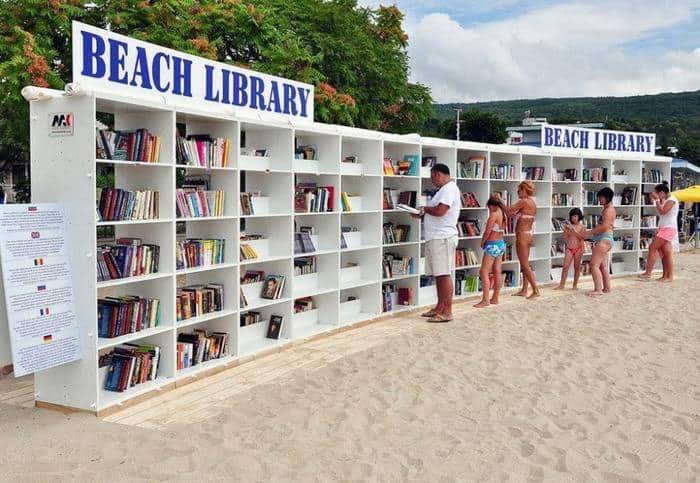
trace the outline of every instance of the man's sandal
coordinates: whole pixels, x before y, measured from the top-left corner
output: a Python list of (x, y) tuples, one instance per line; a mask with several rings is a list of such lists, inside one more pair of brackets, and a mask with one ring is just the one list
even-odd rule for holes
[(433, 323), (444, 323), (448, 322), (452, 320), (451, 318), (448, 318), (441, 314), (435, 314), (426, 322)]

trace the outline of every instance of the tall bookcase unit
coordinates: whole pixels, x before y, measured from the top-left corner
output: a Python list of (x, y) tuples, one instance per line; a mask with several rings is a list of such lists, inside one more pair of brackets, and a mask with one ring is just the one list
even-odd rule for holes
[[(552, 229), (552, 218), (565, 218), (573, 205), (587, 214), (599, 214), (600, 208), (588, 204), (586, 193), (608, 185), (619, 195), (635, 191), (635, 199), (617, 208), (621, 217), (614, 233), (620, 239), (611, 255), (614, 275), (638, 272), (646, 250), (643, 240), (654, 233), (653, 208), (645, 204), (644, 194), (653, 188), (652, 176), (670, 178), (670, 158), (599, 158), (586, 153), (403, 136), (315, 123), (301, 125), (237, 113), (215, 113), (193, 109), (177, 109), (155, 102), (136, 101), (113, 93), (55, 98), (31, 103), (32, 198), (34, 202), (63, 202), (66, 212), (66, 233), (72, 265), (77, 317), (80, 325), (82, 360), (35, 374), (36, 402), (102, 413), (157, 391), (167, 389), (302, 339), (435, 302), (435, 285), (424, 273), (424, 242), (419, 221), (398, 210), (383, 207), (384, 190), (415, 191), (419, 205), (425, 191), (432, 189), (429, 166), (421, 167), (421, 159), (431, 157), (449, 167), (461, 191), (473, 193), (480, 206), (464, 206), (461, 219), (486, 223), (488, 195), (496, 190), (515, 199), (519, 181), (536, 172), (536, 198), (539, 206), (531, 262), (540, 283), (556, 280), (563, 256), (553, 248), (563, 233)], [(156, 274), (97, 282), (98, 233), (109, 229), (115, 238), (137, 238), (160, 246), (160, 263)], [(96, 222), (96, 180), (99, 165), (113, 168), (115, 188), (159, 191), (159, 219)], [(160, 325), (114, 339), (97, 337), (97, 298), (134, 295), (161, 300)], [(156, 379), (119, 392), (105, 391), (105, 368), (99, 368), (99, 357), (126, 342), (160, 346), (161, 356)], [(157, 163), (96, 159), (94, 144), (99, 112), (112, 116), (115, 130), (147, 128), (162, 141)], [(223, 212), (213, 217), (178, 217), (176, 192), (184, 175), (207, 175), (212, 190), (224, 190)], [(183, 166), (176, 163), (177, 134), (204, 134), (232, 140), (226, 167)], [(179, 370), (178, 365), (178, 335), (197, 329), (228, 333), (228, 345), (221, 357)], [(182, 286), (223, 284), (223, 305), (219, 311), (177, 321), (176, 295)], [(185, 238), (225, 240), (224, 263), (178, 270), (175, 261), (177, 242)], [(300, 212), (295, 203), (295, 186), (312, 184), (329, 189), (329, 211)], [(263, 282), (240, 283), (249, 270), (284, 276), (285, 286), (275, 299), (261, 297)], [(75, 126), (72, 136), (49, 136), (49, 115), (58, 112), (72, 112)], [(412, 260), (406, 273), (386, 275), (381, 262), (389, 253)], [(415, 163), (405, 175), (389, 175), (384, 168), (385, 157), (400, 161), (407, 157)], [(409, 227), (406, 240), (392, 241), (384, 237), (386, 223)], [(471, 249), (480, 261), (479, 235), (463, 234), (458, 249)], [(283, 316), (284, 324), (278, 340), (266, 337), (269, 321), (273, 316)], [(314, 251), (295, 252), (296, 233), (309, 232)], [(511, 286), (519, 285), (519, 263), (514, 255), (503, 263), (504, 271), (512, 272)], [(295, 274), (295, 260), (314, 257), (315, 273)], [(457, 265), (455, 275), (459, 278), (478, 275), (478, 262)], [(582, 171), (605, 167), (606, 179), (584, 180)], [(239, 260), (242, 243), (253, 246), (258, 258)], [(245, 213), (239, 193), (256, 193), (249, 200), (253, 210)], [(313, 309), (295, 313), (298, 301), (313, 299)], [(411, 289), (407, 305), (401, 305), (395, 289)], [(256, 312), (259, 322), (242, 326), (240, 319)], [(480, 159), (481, 170), (460, 169)], [(312, 145), (311, 160), (298, 153)], [(477, 289), (461, 293), (457, 298), (478, 295)], [(508, 246), (514, 243), (514, 235), (505, 235)], [(248, 304), (241, 308), (240, 293), (244, 294)]]

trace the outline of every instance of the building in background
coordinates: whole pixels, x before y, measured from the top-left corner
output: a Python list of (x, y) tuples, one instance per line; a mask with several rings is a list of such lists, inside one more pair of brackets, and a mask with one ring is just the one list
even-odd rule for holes
[[(508, 134), (507, 144), (522, 145), (541, 147), (541, 131), (543, 126), (547, 124), (547, 118), (543, 118), (531, 117), (530, 111), (526, 111), (521, 126), (513, 126), (505, 128)], [(583, 128), (588, 128), (599, 129), (604, 128), (604, 123), (578, 123), (569, 125)]]
[(697, 166), (684, 159), (674, 158), (672, 162), (672, 174), (671, 185), (673, 190), (683, 189), (695, 185), (700, 185), (700, 167)]

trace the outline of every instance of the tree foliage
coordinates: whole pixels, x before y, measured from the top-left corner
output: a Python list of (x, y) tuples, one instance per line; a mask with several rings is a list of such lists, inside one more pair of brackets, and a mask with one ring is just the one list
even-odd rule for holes
[[(499, 116), (489, 113), (478, 111), (474, 109), (464, 112), (460, 116), (460, 140), (499, 144), (504, 143), (507, 137), (505, 129), (507, 125), (505, 121)], [(456, 139), (456, 113), (454, 118), (440, 120), (432, 119), (425, 123), (421, 133), (425, 135), (452, 139)]]
[(406, 49), (408, 39), (402, 28), (403, 15), (396, 7), (360, 8), (354, 0), (92, 0), (0, 0), (0, 156), (26, 159), (28, 142), (28, 106), (19, 92), (27, 84), (61, 89), (71, 78), (71, 21), (76, 20), (181, 51), (317, 85), (316, 120), (396, 132), (412, 131), (432, 114), (432, 102), (429, 90), (425, 86), (410, 84)]

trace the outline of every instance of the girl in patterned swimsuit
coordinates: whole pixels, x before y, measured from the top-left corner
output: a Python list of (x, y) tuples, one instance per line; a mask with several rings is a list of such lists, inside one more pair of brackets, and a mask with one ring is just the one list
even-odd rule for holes
[(565, 284), (572, 261), (574, 266), (574, 274), (573, 289), (576, 290), (581, 270), (581, 263), (584, 250), (584, 239), (585, 228), (582, 222), (583, 214), (579, 208), (575, 208), (569, 211), (569, 220), (570, 224), (564, 226), (564, 237), (566, 241), (566, 251), (562, 269), (560, 284), (554, 290), (564, 290)]
[[(473, 307), (480, 308), (486, 307), (492, 304), (498, 304), (502, 275), (501, 271), (502, 259), (506, 249), (506, 245), (503, 236), (505, 227), (507, 222), (505, 205), (498, 198), (490, 197), (487, 203), (487, 207), (489, 211), (489, 217), (482, 237), (481, 246), (483, 250), (482, 264), (480, 270), (480, 277), (482, 285), (482, 300)], [(493, 295), (489, 300), (489, 294), (491, 282), (490, 275), (493, 270)]]

